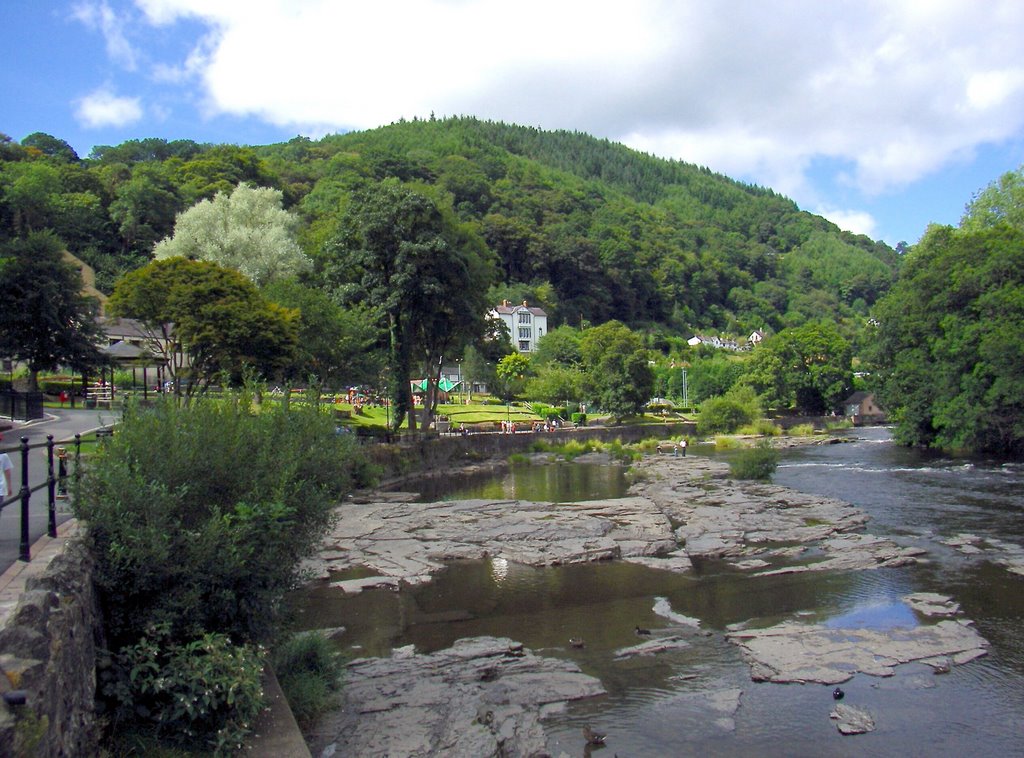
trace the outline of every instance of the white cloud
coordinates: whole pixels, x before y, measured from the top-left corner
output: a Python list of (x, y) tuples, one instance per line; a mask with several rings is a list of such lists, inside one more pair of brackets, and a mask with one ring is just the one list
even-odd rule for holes
[(143, 115), (143, 111), (139, 98), (119, 97), (107, 88), (100, 88), (76, 101), (75, 116), (85, 127), (94, 128), (111, 126), (120, 127), (139, 121)]
[(126, 37), (123, 24), (124, 18), (113, 11), (106, 1), (101, 2), (80, 2), (72, 8), (72, 16), (89, 28), (101, 32), (105, 40), (107, 53), (110, 58), (127, 70), (134, 71), (137, 66), (137, 56), (135, 50)]
[(1008, 140), (1024, 130), (1024, 74), (1019, 59), (1024, 30), (1024, 4), (1016, 0), (991, 0), (982, 11), (970, 0), (866, 0), (860, 3), (748, 2), (744, 0), (629, 0), (584, 0), (500, 2), (492, 0), (382, 0), (372, 3), (340, 3), (329, 0), (135, 0), (151, 24), (167, 25), (185, 17), (205, 22), (210, 32), (190, 59), (164, 71), (194, 72), (202, 83), (208, 112), (255, 117), (300, 131), (373, 127), (402, 117), (464, 114), (550, 128), (578, 129), (668, 157), (679, 158), (817, 202), (808, 170), (822, 159), (845, 167), (844, 179), (866, 195), (901, 188), (935, 172), (983, 144)]
[(846, 209), (839, 209), (826, 206), (819, 206), (811, 212), (822, 216), (834, 223), (841, 229), (857, 234), (862, 234), (872, 238), (876, 237), (877, 225), (873, 216), (868, 212)]

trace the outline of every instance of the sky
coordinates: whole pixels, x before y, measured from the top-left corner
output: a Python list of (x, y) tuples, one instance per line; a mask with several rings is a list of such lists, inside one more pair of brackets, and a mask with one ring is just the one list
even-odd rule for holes
[(1024, 166), (1024, 3), (1019, 0), (574, 0), (361, 0), (0, 0), (0, 131), (18, 141), (37, 131), (64, 139), (84, 158), (94, 147), (149, 137), (256, 145), (382, 126), (404, 118), (463, 115), (547, 129), (580, 131), (655, 155), (701, 165), (738, 180), (772, 188), (842, 227), (890, 243), (916, 243), (929, 223), (958, 224), (970, 197), (1003, 174)]

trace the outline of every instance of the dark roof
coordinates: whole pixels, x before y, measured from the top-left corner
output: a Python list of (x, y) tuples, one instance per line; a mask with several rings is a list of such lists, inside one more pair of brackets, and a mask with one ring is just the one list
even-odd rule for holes
[(494, 307), (495, 312), (499, 314), (514, 314), (523, 311), (527, 311), (536, 316), (547, 316), (546, 312), (541, 308), (533, 306), (529, 306), (522, 304), (510, 304), (504, 303)]
[[(135, 319), (123, 318), (99, 317), (97, 322), (107, 335), (112, 338), (151, 338), (155, 335), (143, 322)], [(170, 326), (169, 333), (173, 333), (173, 325)]]
[(873, 393), (862, 391), (857, 391), (842, 402), (843, 405), (858, 404), (871, 397)]

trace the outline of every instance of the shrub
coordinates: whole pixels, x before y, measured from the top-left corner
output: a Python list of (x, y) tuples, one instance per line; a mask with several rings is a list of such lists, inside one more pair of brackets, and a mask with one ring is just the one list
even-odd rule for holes
[(768, 419), (757, 419), (754, 423), (743, 426), (737, 432), (745, 435), (770, 436), (779, 436), (782, 432), (782, 428)]
[(755, 480), (768, 480), (777, 468), (778, 458), (778, 451), (771, 447), (765, 439), (752, 447), (742, 450), (730, 461), (730, 470), (733, 477), (738, 479)]
[(744, 446), (744, 442), (734, 437), (720, 435), (715, 437), (715, 446), (716, 450), (725, 450), (738, 449)]
[(101, 681), (103, 690), (116, 704), (115, 717), (119, 723), (150, 723), (168, 739), (187, 744), (205, 743), (213, 747), (215, 755), (232, 755), (241, 746), (263, 704), (262, 693), (263, 653), (252, 645), (234, 645), (226, 635), (211, 633), (183, 644), (170, 639), (170, 624), (153, 625), (137, 643), (125, 646), (114, 657), (114, 667), (105, 669)]
[(276, 603), (297, 577), (298, 560), (311, 553), (329, 524), (333, 507), (351, 487), (366, 483), (372, 473), (351, 435), (336, 435), (330, 418), (313, 407), (264, 407), (260, 414), (251, 414), (248, 396), (243, 393), (217, 401), (203, 400), (182, 408), (165, 398), (151, 409), (129, 408), (120, 429), (85, 470), (75, 512), (90, 523), (89, 544), (97, 562), (96, 577), (111, 645), (134, 644), (154, 622), (168, 622), (172, 640), (184, 641), (212, 631), (226, 633), (241, 641), (267, 639), (274, 628)]
[(277, 649), (272, 656), (274, 668), (283, 691), (294, 715), (300, 724), (307, 725), (333, 705), (336, 699), (334, 695), (339, 686), (345, 660), (321, 634), (313, 632), (295, 635)]
[(571, 414), (571, 419), (574, 424), (581, 426), (585, 426), (587, 421), (587, 414), (578, 412)]
[(745, 424), (749, 424), (761, 416), (761, 410), (754, 391), (750, 387), (742, 386), (733, 389), (723, 396), (710, 398), (703, 403), (698, 418), (698, 433), (704, 435), (718, 432), (732, 433)]
[(813, 425), (809, 423), (795, 425), (786, 431), (789, 436), (812, 436), (815, 432)]

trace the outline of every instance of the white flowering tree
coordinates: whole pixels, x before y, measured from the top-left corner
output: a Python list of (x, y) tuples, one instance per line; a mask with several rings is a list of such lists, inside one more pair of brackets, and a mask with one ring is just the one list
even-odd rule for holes
[(242, 182), (229, 194), (218, 192), (212, 200), (203, 200), (177, 216), (173, 235), (154, 245), (155, 259), (178, 257), (212, 262), (239, 271), (259, 286), (291, 277), (309, 268), (312, 262), (302, 251), (294, 237), (298, 219), (282, 207), (282, 192), (271, 188), (254, 187)]

